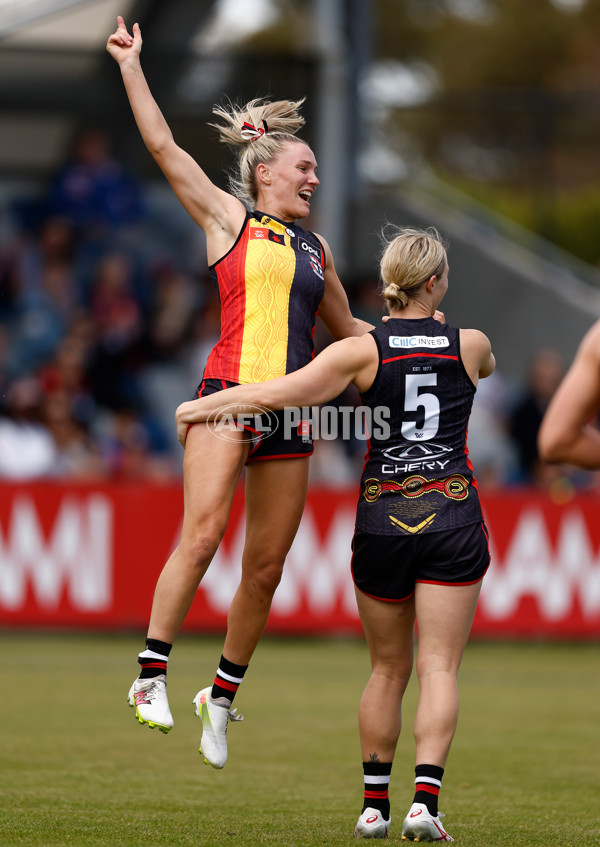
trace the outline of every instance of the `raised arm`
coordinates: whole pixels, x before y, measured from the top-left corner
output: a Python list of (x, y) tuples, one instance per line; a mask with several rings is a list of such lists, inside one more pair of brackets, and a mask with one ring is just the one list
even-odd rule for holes
[(538, 436), (538, 448), (541, 458), (549, 462), (563, 462), (589, 469), (600, 469), (600, 431), (589, 423), (600, 411), (600, 320), (583, 337), (573, 363), (553, 397), (545, 414)]
[(213, 251), (215, 260), (228, 249), (238, 233), (245, 215), (244, 207), (239, 200), (213, 184), (193, 158), (175, 143), (172, 133), (148, 86), (140, 64), (142, 38), (139, 25), (134, 23), (131, 36), (127, 30), (123, 18), (119, 15), (117, 29), (107, 40), (107, 50), (119, 65), (127, 95), (140, 133), (149, 151), (167, 178), (180, 202), (191, 216), (205, 232), (209, 241), (209, 254)]
[(184, 446), (189, 424), (207, 421), (226, 406), (229, 414), (246, 414), (254, 412), (257, 406), (268, 409), (278, 409), (317, 405), (335, 398), (353, 381), (360, 391), (366, 390), (372, 383), (377, 371), (378, 363), (377, 346), (372, 336), (368, 334), (358, 338), (348, 338), (332, 344), (307, 365), (295, 372), (266, 382), (240, 385), (180, 405), (176, 412), (177, 429), (179, 441)]
[(330, 247), (324, 238), (318, 234), (319, 239), (323, 246), (326, 260), (325, 273), (325, 291), (318, 310), (318, 314), (332, 336), (336, 341), (351, 336), (360, 336), (374, 329), (373, 325), (353, 316), (350, 310), (348, 298), (335, 269), (333, 258)]

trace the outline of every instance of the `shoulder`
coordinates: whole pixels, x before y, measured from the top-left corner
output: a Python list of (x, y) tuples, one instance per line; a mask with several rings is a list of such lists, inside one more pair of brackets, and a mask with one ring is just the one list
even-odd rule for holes
[(495, 358), (492, 352), (490, 340), (482, 331), (474, 329), (460, 329), (460, 355), (467, 372), (476, 386), (479, 378), (489, 376), (495, 369)]
[(479, 351), (482, 353), (491, 352), (491, 343), (489, 339), (482, 331), (475, 329), (459, 329), (458, 332), (463, 350), (468, 349), (473, 350), (473, 352)]
[(330, 247), (327, 241), (323, 236), (318, 233), (311, 233), (321, 246), (326, 260), (326, 264), (329, 265), (333, 263), (333, 259)]

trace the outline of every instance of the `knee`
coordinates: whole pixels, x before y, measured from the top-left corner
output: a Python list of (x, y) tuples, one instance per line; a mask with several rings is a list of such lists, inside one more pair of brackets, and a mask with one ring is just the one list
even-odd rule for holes
[(206, 526), (201, 529), (193, 533), (183, 535), (180, 544), (180, 548), (189, 563), (203, 573), (215, 554), (221, 540), (223, 533), (218, 526)]
[(403, 666), (401, 665), (389, 670), (388, 675), (389, 684), (403, 694), (405, 692), (409, 682), (412, 670), (412, 666)]
[(447, 657), (435, 655), (417, 656), (416, 669), (418, 680), (424, 680), (438, 674), (443, 674), (452, 677), (456, 677), (458, 673), (458, 664)]
[(244, 578), (246, 582), (253, 590), (265, 595), (272, 596), (280, 583), (283, 571), (284, 559), (277, 556), (271, 556), (265, 555), (244, 565)]
[(386, 684), (391, 685), (403, 693), (405, 691), (412, 673), (413, 665), (412, 653), (410, 654), (404, 654), (400, 656), (396, 654), (392, 656), (381, 656), (373, 657), (373, 673), (386, 678)]

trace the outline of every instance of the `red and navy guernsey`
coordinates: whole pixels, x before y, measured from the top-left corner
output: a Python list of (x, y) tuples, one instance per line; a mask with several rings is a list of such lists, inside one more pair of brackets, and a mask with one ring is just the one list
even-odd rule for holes
[(391, 319), (371, 332), (379, 350), (379, 366), (373, 385), (361, 395), (363, 405), (372, 409), (372, 421), (388, 420), (388, 432), (376, 423), (372, 427), (361, 483), (356, 525), (364, 532), (383, 535), (413, 535), (454, 529), (481, 522), (482, 516), (476, 483), (466, 444), (468, 422), (476, 389), (461, 360), (459, 330), (430, 318), (417, 319)]

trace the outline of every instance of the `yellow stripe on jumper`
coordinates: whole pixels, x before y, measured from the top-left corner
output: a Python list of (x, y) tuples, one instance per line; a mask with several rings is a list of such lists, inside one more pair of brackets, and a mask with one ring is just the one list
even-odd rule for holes
[(290, 239), (283, 226), (280, 237), (285, 238), (285, 246), (263, 239), (248, 239), (246, 265), (246, 298), (244, 326), (239, 374), (240, 383), (261, 382), (286, 374), (289, 327), (289, 302), (296, 264), (295, 251), (290, 245)]

